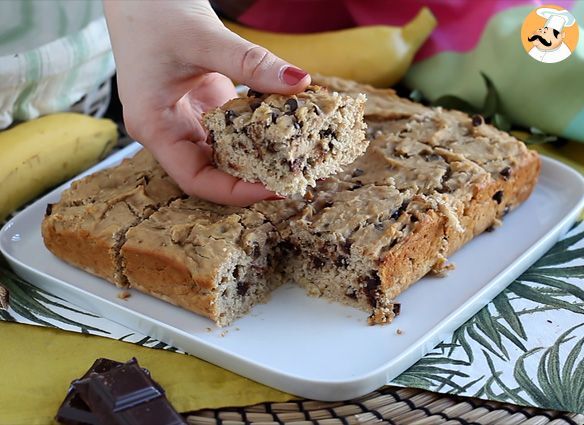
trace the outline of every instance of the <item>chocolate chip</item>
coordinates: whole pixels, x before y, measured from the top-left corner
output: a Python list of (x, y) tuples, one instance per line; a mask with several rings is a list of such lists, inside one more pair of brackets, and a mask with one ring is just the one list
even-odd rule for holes
[(332, 201), (326, 201), (324, 204), (324, 208), (328, 208), (333, 207), (331, 206), (335, 203)]
[(334, 145), (332, 141), (331, 140), (328, 144), (328, 147), (329, 151), (332, 151), (334, 147)]
[(249, 106), (250, 106), (251, 110), (254, 111), (260, 107), (262, 103), (260, 100), (255, 100), (251, 102)]
[(225, 112), (225, 120), (228, 125), (232, 123), (234, 118), (238, 116), (237, 115), (234, 111), (230, 109)]
[(271, 116), (271, 121), (272, 123), (276, 123), (278, 116), (278, 114), (274, 111), (272, 111)]
[(345, 295), (349, 298), (356, 300), (357, 298), (357, 294), (355, 290), (352, 290), (352, 292), (347, 292)]
[(332, 136), (334, 132), (331, 128), (326, 128), (328, 129), (322, 130), (319, 133), (319, 134), (321, 138), (324, 138), (328, 136)]
[(364, 174), (364, 170), (360, 169), (361, 168), (357, 168), (353, 171), (352, 176), (353, 177), (358, 177)]
[(498, 203), (496, 204), (500, 204), (502, 202), (503, 198), (503, 191), (498, 191), (493, 195), (492, 199)]
[(432, 153), (433, 154), (429, 154), (423, 155), (424, 160), (427, 161), (436, 161), (442, 158), (440, 156), (436, 154)]
[(289, 241), (283, 241), (278, 244), (278, 247), (285, 253), (289, 253), (296, 254), (300, 253), (300, 249), (294, 244)]
[(45, 214), (45, 216), (50, 216), (52, 213), (53, 204), (49, 203), (48, 203), (46, 207)]
[(259, 98), (263, 96), (264, 94), (260, 92), (256, 91), (252, 89), (249, 89), (246, 96), (251, 97)]
[(484, 120), (482, 116), (478, 114), (476, 114), (471, 117), (472, 119), (472, 125), (476, 127), (482, 125), (484, 122)]
[(417, 216), (415, 215), (411, 215), (410, 220), (413, 223), (420, 221), (419, 220)]
[(401, 303), (397, 303), (397, 302), (393, 304), (392, 309), (393, 312), (395, 316), (399, 316), (401, 312)]
[(347, 268), (349, 264), (349, 258), (345, 256), (341, 255), (339, 255), (335, 261), (335, 265), (340, 268)]
[(292, 161), (289, 161), (289, 167), (291, 172), (295, 173), (300, 172), (298, 171), (302, 170), (304, 161), (304, 157), (299, 157)]
[(260, 248), (258, 244), (256, 243), (254, 243), (252, 251), (252, 257), (255, 259), (259, 258), (260, 254)]
[(315, 104), (314, 103), (313, 107), (315, 114), (318, 116), (322, 115), (322, 112), (320, 108)]
[(363, 291), (368, 299), (369, 303), (372, 307), (377, 307), (377, 297), (379, 293), (379, 287), (382, 281), (376, 271), (373, 275), (367, 276), (364, 280), (364, 284)]
[(315, 268), (319, 269), (323, 267), (324, 266), (326, 262), (321, 258), (316, 256), (313, 256), (312, 259), (313, 264)]
[(507, 166), (500, 171), (500, 175), (506, 180), (510, 177), (512, 173), (512, 169), (508, 166)]
[(248, 291), (250, 284), (249, 286), (249, 282), (244, 282), (241, 281), (237, 282), (237, 294), (240, 296), (245, 296)]
[(496, 228), (492, 225), (491, 225), (485, 229), (486, 232), (490, 232), (489, 233), (494, 231), (495, 229)]
[(397, 220), (401, 215), (407, 209), (408, 203), (409, 202), (403, 202), (401, 206), (398, 209), (394, 211), (390, 217), (392, 219)]
[(359, 188), (363, 187), (363, 185), (362, 181), (359, 180), (358, 179), (350, 189), (351, 191)]
[(379, 222), (381, 223), (376, 223), (374, 224), (374, 228), (377, 230), (384, 230), (385, 226), (384, 223)]
[(206, 143), (210, 145), (213, 145), (215, 142), (214, 134), (213, 130), (210, 130), (207, 136)]
[(286, 114), (291, 115), (296, 111), (298, 107), (298, 103), (296, 99), (292, 98), (291, 98), (286, 101), (284, 106), (286, 111)]
[(350, 253), (350, 250), (353, 242), (349, 239), (347, 239), (343, 245), (342, 247), (343, 249), (346, 253)]

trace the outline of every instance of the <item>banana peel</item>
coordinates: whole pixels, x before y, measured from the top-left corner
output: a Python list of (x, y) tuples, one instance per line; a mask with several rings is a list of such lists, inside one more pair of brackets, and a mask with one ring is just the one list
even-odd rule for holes
[(4, 220), (10, 213), (48, 189), (78, 174), (104, 157), (116, 143), (118, 135), (116, 125), (112, 120), (94, 118), (86, 115), (71, 113), (59, 113), (46, 116), (20, 124), (8, 130), (0, 132), (0, 223)]
[(240, 36), (269, 50), (283, 59), (311, 73), (336, 76), (379, 87), (388, 87), (398, 82), (406, 73), (416, 52), (438, 23), (428, 8), (422, 8), (418, 14), (403, 27), (381, 25), (360, 27), (335, 31), (306, 34), (287, 34), (262, 31), (250, 28), (228, 21), (223, 21), (226, 27)]

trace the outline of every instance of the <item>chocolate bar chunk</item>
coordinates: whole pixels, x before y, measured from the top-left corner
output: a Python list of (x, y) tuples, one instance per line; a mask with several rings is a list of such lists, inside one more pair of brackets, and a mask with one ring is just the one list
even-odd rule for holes
[(128, 362), (102, 373), (92, 372), (85, 378), (73, 382), (73, 386), (100, 424), (122, 425), (182, 425), (187, 423), (174, 409), (165, 397), (164, 392), (138, 364), (137, 359), (133, 359)]
[[(77, 391), (71, 386), (68, 391), (65, 399), (61, 405), (55, 418), (59, 423), (67, 425), (99, 425), (98, 421), (85, 402), (81, 398)], [(92, 373), (103, 373), (108, 371), (123, 364), (119, 362), (103, 358), (98, 358), (91, 367), (80, 379), (85, 379)]]

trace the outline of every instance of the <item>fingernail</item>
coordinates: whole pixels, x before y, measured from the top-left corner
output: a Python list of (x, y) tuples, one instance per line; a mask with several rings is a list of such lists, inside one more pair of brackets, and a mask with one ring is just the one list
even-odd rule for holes
[(290, 66), (286, 66), (283, 70), (281, 79), (287, 84), (291, 86), (295, 85), (309, 74), (298, 68)]
[(287, 197), (276, 194), (276, 195), (271, 196), (265, 199), (268, 200), (280, 200), (287, 199), (285, 198)]

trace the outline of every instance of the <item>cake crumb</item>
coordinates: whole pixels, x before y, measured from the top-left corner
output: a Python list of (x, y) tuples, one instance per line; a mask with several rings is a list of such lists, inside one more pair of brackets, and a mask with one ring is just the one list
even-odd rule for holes
[(206, 330), (208, 333), (212, 332), (212, 328), (208, 327), (207, 326)]
[(448, 272), (455, 269), (455, 264), (448, 262), (447, 258), (441, 255), (436, 262), (432, 267), (431, 272), (434, 275), (438, 277), (445, 277)]
[(0, 285), (0, 309), (3, 310), (7, 310), (9, 306), (9, 293), (8, 289), (3, 286)]
[(118, 292), (117, 296), (119, 299), (126, 300), (131, 297), (131, 293), (128, 291), (122, 291)]
[(240, 331), (240, 328), (236, 327), (235, 326), (235, 331)]
[(224, 337), (230, 332), (227, 330), (223, 330), (225, 331), (221, 332), (220, 336), (223, 337)]
[(402, 335), (403, 333), (403, 331), (399, 328), (396, 329), (396, 334), (398, 335)]

